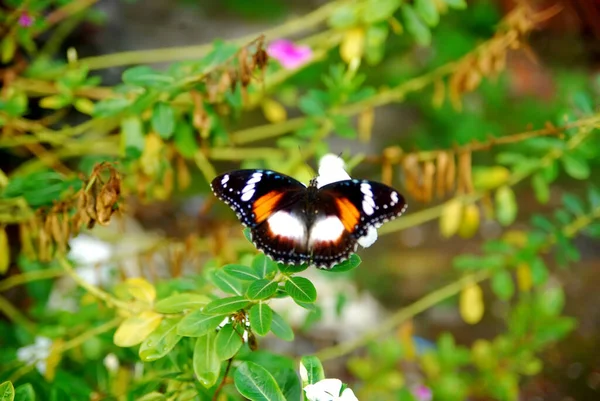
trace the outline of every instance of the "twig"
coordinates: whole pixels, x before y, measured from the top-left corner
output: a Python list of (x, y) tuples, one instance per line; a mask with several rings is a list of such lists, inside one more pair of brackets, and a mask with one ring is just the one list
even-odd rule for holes
[(22, 285), (33, 281), (49, 279), (59, 277), (64, 275), (64, 270), (60, 268), (49, 268), (51, 269), (33, 271), (21, 273), (21, 274), (12, 276), (0, 281), (0, 293), (16, 286)]
[(218, 400), (218, 397), (220, 393), (226, 382), (228, 374), (232, 364), (233, 358), (233, 357), (228, 360), (224, 374), (223, 380), (221, 382), (219, 386), (216, 390), (212, 398), (212, 401), (214, 401)]

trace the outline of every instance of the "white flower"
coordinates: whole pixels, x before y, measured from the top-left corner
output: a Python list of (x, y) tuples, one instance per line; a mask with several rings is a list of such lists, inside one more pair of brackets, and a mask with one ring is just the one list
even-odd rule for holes
[(81, 234), (69, 240), (70, 250), (68, 256), (77, 265), (76, 272), (81, 278), (90, 284), (97, 286), (107, 284), (110, 280), (110, 269), (109, 262), (114, 252), (111, 246), (107, 243), (101, 240), (85, 234)]
[(359, 401), (350, 388), (346, 388), (340, 395), (340, 391), (342, 387), (342, 382), (338, 379), (324, 379), (314, 384), (310, 384), (304, 387), (304, 389), (306, 396), (309, 401)]
[[(327, 154), (320, 159), (317, 180), (317, 187), (319, 188), (334, 182), (346, 180), (350, 180), (351, 176), (345, 171), (345, 163), (340, 157), (333, 154)], [(358, 243), (364, 248), (369, 247), (376, 241), (378, 237), (376, 228), (370, 225), (366, 235), (358, 239)]]
[(36, 336), (34, 344), (19, 348), (17, 351), (17, 359), (28, 365), (35, 365), (40, 374), (44, 375), (46, 371), (46, 361), (50, 354), (50, 350), (52, 345), (52, 340), (49, 338), (41, 336)]
[(107, 354), (103, 361), (105, 367), (109, 372), (113, 373), (117, 372), (120, 366), (120, 363), (117, 357), (114, 353), (110, 353), (108, 354)]

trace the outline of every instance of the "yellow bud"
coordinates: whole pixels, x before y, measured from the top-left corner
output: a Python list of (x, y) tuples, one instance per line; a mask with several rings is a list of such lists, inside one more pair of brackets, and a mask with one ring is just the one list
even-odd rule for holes
[(348, 64), (354, 59), (361, 58), (364, 52), (365, 34), (364, 30), (361, 28), (354, 28), (347, 31), (342, 42), (340, 46), (340, 55), (343, 60)]
[(506, 168), (502, 166), (495, 166), (491, 167), (486, 167), (473, 169), (472, 174), (473, 185), (476, 190), (487, 190), (497, 188), (506, 183), (506, 182), (510, 176), (510, 171)]
[(261, 103), (261, 107), (264, 115), (267, 120), (272, 123), (278, 123), (287, 120), (287, 112), (285, 108), (278, 102), (272, 99), (267, 98)]
[(443, 207), (440, 218), (439, 223), (440, 232), (442, 236), (448, 238), (454, 235), (458, 230), (460, 226), (462, 218), (462, 202), (457, 199), (453, 199), (446, 203)]
[(46, 109), (59, 109), (65, 106), (67, 103), (65, 100), (65, 98), (59, 95), (54, 95), (46, 97), (40, 99), (39, 106)]
[(477, 231), (479, 227), (480, 221), (480, 211), (476, 204), (470, 204), (465, 206), (463, 210), (462, 219), (460, 225), (458, 229), (458, 235), (464, 238), (470, 238), (474, 236)]
[(0, 275), (5, 274), (10, 266), (10, 250), (7, 236), (6, 231), (3, 226), (0, 230)]
[(460, 294), (459, 305), (460, 314), (464, 321), (469, 324), (475, 324), (479, 322), (483, 316), (484, 312), (483, 294), (480, 286), (476, 283), (471, 283), (462, 290)]
[(94, 108), (94, 104), (91, 100), (84, 98), (78, 98), (74, 101), (74, 105), (75, 109), (84, 114), (91, 115), (93, 112)]
[(522, 263), (517, 266), (516, 276), (517, 278), (517, 282), (519, 289), (523, 292), (527, 292), (531, 289), (533, 281), (532, 280), (532, 275), (531, 270), (529, 265), (525, 263)]

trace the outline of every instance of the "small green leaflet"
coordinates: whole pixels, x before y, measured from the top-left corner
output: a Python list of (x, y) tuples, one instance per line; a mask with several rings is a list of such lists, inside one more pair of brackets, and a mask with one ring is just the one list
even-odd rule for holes
[(237, 369), (234, 375), (234, 382), (237, 389), (241, 395), (252, 401), (286, 401), (284, 396), (273, 376), (266, 369), (255, 363), (247, 361), (241, 364)]
[(175, 127), (175, 113), (173, 108), (170, 104), (163, 102), (159, 102), (155, 104), (153, 110), (151, 120), (152, 129), (159, 134), (160, 137), (164, 139), (169, 139), (173, 135)]
[(300, 364), (300, 375), (304, 386), (316, 383), (326, 378), (325, 377), (324, 370), (322, 364), (319, 359), (315, 356), (302, 356)]
[(210, 315), (198, 310), (189, 313), (181, 320), (177, 326), (177, 334), (182, 336), (197, 337), (202, 336), (211, 331), (215, 330), (216, 328), (225, 318), (224, 314), (218, 315)]
[(223, 270), (224, 272), (240, 280), (252, 281), (257, 280), (261, 278), (258, 274), (254, 269), (247, 266), (235, 264), (224, 265)]
[(203, 309), (204, 313), (209, 314), (218, 314), (220, 315), (232, 313), (244, 308), (251, 302), (245, 298), (241, 296), (234, 296), (232, 297), (224, 298), (216, 300), (210, 303)]
[(239, 280), (231, 276), (225, 272), (221, 270), (213, 270), (210, 274), (210, 278), (213, 283), (216, 286), (224, 292), (235, 295), (243, 295), (243, 287)]
[(148, 337), (143, 341), (140, 347), (139, 352), (140, 359), (147, 362), (156, 360), (161, 358), (168, 354), (180, 340), (181, 336), (177, 334), (177, 329), (178, 319), (163, 319), (159, 327)]
[(252, 330), (257, 334), (263, 336), (269, 332), (271, 328), (273, 313), (272, 309), (265, 303), (259, 302), (250, 309), (249, 315), (249, 319)]
[(175, 294), (160, 300), (154, 306), (155, 311), (168, 314), (173, 313), (179, 313), (191, 309), (197, 309), (207, 304), (211, 300), (206, 296), (201, 294), (189, 293), (182, 293), (180, 294)]
[(278, 337), (283, 340), (288, 341), (294, 341), (294, 332), (288, 323), (284, 320), (282, 316), (273, 311), (273, 316), (271, 326), (271, 331)]
[(0, 384), (0, 401), (12, 401), (14, 400), (15, 392), (13, 385), (10, 381), (7, 381)]
[(286, 292), (297, 302), (315, 303), (317, 296), (316, 290), (313, 284), (308, 279), (301, 277), (292, 277), (286, 281), (285, 286)]
[(215, 332), (210, 332), (205, 335), (197, 338), (194, 349), (193, 360), (193, 366), (194, 372), (202, 385), (207, 388), (212, 387), (217, 381), (220, 371), (221, 362), (216, 353), (215, 340)]
[(261, 300), (269, 298), (274, 295), (277, 290), (278, 286), (277, 282), (265, 279), (261, 279), (252, 283), (248, 288), (246, 295), (249, 299), (256, 300)]
[(271, 278), (277, 271), (277, 264), (273, 260), (262, 253), (259, 253), (253, 260), (251, 266), (254, 270), (259, 276), (261, 278)]
[(216, 338), (216, 351), (218, 356), (220, 360), (226, 360), (232, 358), (239, 350), (243, 344), (243, 340), (241, 334), (236, 330), (234, 328), (232, 324), (227, 324), (217, 333)]

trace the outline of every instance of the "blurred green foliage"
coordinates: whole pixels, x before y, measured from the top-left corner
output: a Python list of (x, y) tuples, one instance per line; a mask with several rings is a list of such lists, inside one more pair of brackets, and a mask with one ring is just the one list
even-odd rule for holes
[[(598, 170), (599, 80), (584, 71), (553, 64), (545, 73), (553, 87), (541, 94), (527, 84), (537, 70), (522, 72), (511, 63), (532, 33), (537, 15), (523, 3), (506, 16), (490, 1), (442, 0), (368, 0), (334, 1), (265, 32), (231, 41), (217, 40), (207, 45), (80, 58), (73, 47), (59, 55), (62, 42), (83, 21), (104, 21), (88, 0), (27, 1), (10, 0), (0, 12), (1, 52), (5, 83), (0, 96), (0, 304), (0, 384), (0, 400), (124, 399), (147, 400), (308, 400), (303, 389), (327, 378), (321, 362), (344, 356), (350, 376), (346, 380), (360, 399), (426, 401), (415, 388), (422, 386), (437, 400), (491, 399), (518, 400), (520, 384), (543, 371), (542, 352), (568, 335), (578, 323), (564, 314), (565, 293), (552, 277), (554, 267), (567, 268), (582, 258), (573, 240), (577, 234), (600, 239), (600, 194), (597, 185), (580, 185)], [(209, 194), (209, 183), (223, 165), (271, 168), (307, 181), (315, 175), (310, 163), (327, 153), (341, 153), (350, 168), (381, 169), (382, 180), (401, 187), (411, 200), (411, 213), (381, 228), (381, 236), (439, 218), (441, 236), (472, 238), (486, 219), (508, 229), (476, 251), (454, 257), (455, 280), (404, 307), (357, 338), (304, 355), (279, 355), (264, 348), (274, 336), (291, 343), (325, 316), (314, 282), (301, 275), (310, 267), (278, 264), (259, 253), (244, 238), (226, 238), (222, 253), (213, 250), (211, 232), (183, 245), (178, 238), (166, 241), (203, 258), (197, 273), (181, 275), (181, 266), (173, 262), (170, 278), (113, 277), (109, 284), (86, 280), (65, 249), (69, 239), (120, 210), (123, 194), (149, 203)], [(410, 322), (416, 315), (443, 302), (458, 310), (466, 324), (478, 324), (490, 308), (481, 284), (488, 280), (492, 296), (505, 307), (503, 333), (462, 345), (447, 331), (426, 347), (419, 346)], [(275, 19), (287, 14), (290, 5), (270, 0), (250, 2), (227, 0), (219, 6), (241, 18)], [(266, 57), (271, 41), (289, 36), (311, 49), (312, 58), (297, 69), (285, 69), (281, 60)], [(374, 132), (380, 106), (414, 116), (404, 129)], [(355, 255), (326, 274), (349, 279), (373, 262)], [(64, 290), (73, 307), (49, 307), (61, 276), (74, 280), (78, 287)], [(271, 306), (275, 298), (306, 311), (303, 323), (297, 324)], [(104, 87), (98, 69), (123, 67), (120, 84)], [(523, 220), (520, 198), (531, 193), (543, 211)], [(339, 294), (334, 313), (341, 315), (348, 303), (347, 294)], [(172, 7), (216, 7), (183, 1)], [(167, 61), (166, 69), (151, 65)]]

